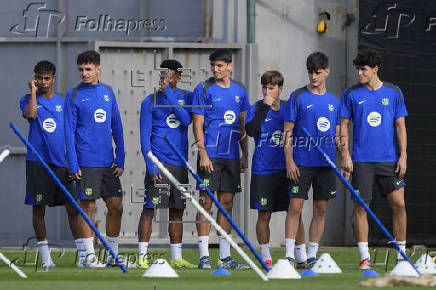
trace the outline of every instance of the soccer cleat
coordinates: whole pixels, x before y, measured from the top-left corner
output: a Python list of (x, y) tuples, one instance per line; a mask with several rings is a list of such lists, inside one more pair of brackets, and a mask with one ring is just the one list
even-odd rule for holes
[(315, 258), (308, 258), (307, 262), (306, 269), (310, 269), (314, 266), (317, 261), (317, 259)]
[(295, 259), (291, 257), (285, 257), (285, 260), (286, 258), (293, 268), (295, 265)]
[(230, 256), (227, 257), (222, 259), (219, 259), (218, 262), (218, 267), (226, 269), (247, 269), (251, 268), (249, 266), (244, 264), (240, 264)]
[(145, 269), (149, 269), (150, 265), (150, 263), (146, 257), (144, 256), (140, 257), (139, 257), (137, 266), (140, 268)]
[(365, 259), (360, 262), (359, 269), (362, 270), (367, 270), (371, 268), (370, 261), (368, 257), (367, 259)]
[(306, 269), (307, 267), (307, 261), (302, 261), (304, 262), (297, 262), (296, 268), (299, 269)]
[(272, 266), (272, 260), (266, 260), (264, 261), (267, 266), (270, 267)]
[(198, 268), (197, 267), (197, 266), (193, 264), (182, 258), (178, 259), (175, 260), (173, 258), (170, 263), (170, 265), (176, 268), (194, 269)]
[(41, 267), (44, 268), (54, 268), (57, 266), (51, 261), (47, 262), (42, 262), (42, 263)]
[(100, 263), (96, 257), (95, 255), (91, 255), (87, 257), (82, 261), (81, 261), (76, 265), (80, 268), (105, 268), (106, 266), (106, 264)]
[(199, 269), (211, 269), (210, 261), (210, 257), (208, 256), (203, 256), (202, 258), (201, 256), (198, 266)]

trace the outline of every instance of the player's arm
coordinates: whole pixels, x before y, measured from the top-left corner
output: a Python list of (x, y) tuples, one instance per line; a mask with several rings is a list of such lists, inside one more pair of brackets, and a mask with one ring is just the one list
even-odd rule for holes
[(295, 163), (293, 157), (293, 138), (292, 133), (295, 125), (294, 122), (290, 122), (286, 121), (284, 123), (284, 150), (286, 162), (286, 165), (287, 177), (293, 181), (297, 183), (298, 183), (300, 176), (299, 168), (298, 167)]
[(31, 120), (33, 120), (37, 118), (37, 106), (36, 95), (37, 89), (36, 84), (36, 80), (32, 79), (29, 83), (29, 86), (31, 90), (29, 101), (23, 113), (24, 118)]
[(255, 110), (254, 116), (248, 120), (247, 121), (245, 126), (246, 134), (251, 137), (255, 136), (256, 135), (260, 132), (262, 125), (267, 115), (267, 114), (271, 107), (263, 102), (258, 101), (256, 105)]
[(395, 172), (398, 173), (399, 178), (403, 178), (406, 172), (407, 166), (407, 133), (405, 124), (405, 120), (404, 116), (399, 118), (395, 119), (395, 127), (397, 138), (397, 142), (399, 146), (400, 155), (397, 164)]
[(341, 152), (341, 147), (340, 130), (340, 124), (338, 124), (337, 126), (336, 124), (335, 131), (335, 142), (336, 150), (340, 152)]
[(65, 137), (66, 155), (68, 164), (69, 172), (75, 180), (81, 180), (81, 171), (78, 165), (76, 149), (75, 142), (75, 137), (77, 122), (77, 109), (74, 104), (70, 91), (66, 96), (65, 100), (64, 109), (64, 123)]
[(113, 173), (116, 177), (120, 177), (123, 173), (124, 169), (125, 156), (124, 145), (123, 129), (121, 117), (118, 108), (117, 102), (115, 96), (114, 97), (112, 103), (112, 114), (111, 123), (112, 135), (114, 140), (115, 146), (115, 164), (116, 166)]
[(175, 114), (177, 118), (180, 122), (183, 127), (188, 127), (192, 120), (191, 114), (184, 107), (180, 107), (178, 102), (172, 90), (169, 85), (166, 85), (163, 89), (168, 98), (168, 100), (170, 104), (176, 106), (173, 108)]
[(340, 123), (340, 146), (342, 161), (341, 172), (346, 179), (349, 179), (350, 175), (353, 171), (353, 164), (349, 150), (349, 119), (342, 117), (341, 116)]
[(194, 113), (193, 116), (193, 129), (194, 137), (196, 141), (197, 147), (199, 151), (200, 164), (200, 168), (210, 173), (213, 171), (213, 166), (211, 161), (208, 156), (205, 146), (204, 141), (204, 132), (203, 128), (204, 122), (204, 117), (203, 115)]
[(239, 143), (242, 153), (242, 155), (240, 159), (240, 171), (241, 173), (245, 172), (245, 169), (248, 168), (248, 144), (247, 139), (248, 139), (246, 135), (245, 128), (246, 111), (244, 111), (240, 113), (240, 115), (238, 127), (238, 137)]

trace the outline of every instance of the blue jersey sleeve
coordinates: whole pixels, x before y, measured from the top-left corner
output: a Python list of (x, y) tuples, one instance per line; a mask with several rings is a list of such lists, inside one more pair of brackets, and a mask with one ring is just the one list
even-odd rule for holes
[(115, 155), (116, 153), (115, 161), (115, 165), (120, 168), (124, 168), (125, 157), (124, 142), (123, 133), (123, 129), (121, 117), (119, 112), (117, 102), (115, 96), (113, 96), (112, 109), (112, 114), (111, 125), (112, 135), (114, 140), (115, 146)]
[(167, 86), (163, 89), (166, 94), (168, 98), (168, 100), (170, 104), (175, 106), (174, 108), (174, 112), (177, 118), (180, 122), (183, 127), (188, 127), (192, 120), (191, 115), (184, 107), (180, 107), (175, 94), (171, 88), (169, 87), (171, 86)]
[(75, 143), (75, 135), (77, 123), (77, 109), (72, 98), (72, 94), (71, 89), (67, 94), (65, 99), (64, 110), (64, 123), (65, 137), (66, 155), (68, 164), (69, 172), (72, 173), (77, 173), (79, 169), (77, 158), (76, 148)]
[(404, 98), (403, 94), (400, 88), (398, 88), (398, 92), (399, 94), (395, 107), (395, 114), (394, 118), (396, 119), (407, 116), (408, 114), (407, 110), (405, 105)]
[(340, 110), (340, 117), (346, 118), (347, 119), (351, 119), (353, 114), (353, 110), (351, 97), (349, 93), (348, 94), (348, 89), (346, 89), (343, 94), (342, 99)]
[[(150, 102), (151, 102), (150, 98), (146, 98), (141, 104), (140, 117), (140, 137), (141, 149), (146, 165), (146, 173), (150, 176), (154, 176), (154, 171), (155, 165), (148, 157), (146, 152), (151, 151), (151, 145), (152, 119), (152, 112), (153, 108)], [(156, 174), (159, 174), (159, 170), (156, 166)]]
[(23, 114), (24, 112), (25, 111), (28, 104), (30, 100), (30, 96), (28, 95), (24, 95), (20, 100), (19, 102), (20, 108), (22, 112)]
[[(192, 94), (192, 105), (198, 105), (196, 106), (202, 105), (202, 106), (206, 105), (205, 100), (205, 98), (206, 96), (201, 95), (203, 94), (203, 83), (199, 83)], [(205, 107), (192, 107), (192, 113), (203, 115), (205, 115)]]
[(295, 92), (292, 92), (290, 96), (288, 101), (287, 102), (285, 110), (285, 114), (284, 121), (287, 122), (291, 122), (295, 123), (297, 118), (297, 112), (296, 105), (297, 105), (296, 103), (294, 107), (294, 96)]

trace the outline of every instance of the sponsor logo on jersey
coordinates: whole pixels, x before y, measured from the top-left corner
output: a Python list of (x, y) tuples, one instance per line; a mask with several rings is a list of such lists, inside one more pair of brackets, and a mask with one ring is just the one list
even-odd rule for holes
[(229, 124), (233, 124), (236, 120), (236, 116), (234, 112), (230, 110), (229, 110), (224, 113), (224, 119), (225, 123)]
[(57, 105), (56, 107), (56, 111), (59, 112), (63, 111), (62, 110), (62, 106), (61, 105)]
[(275, 131), (274, 131), (271, 137), (272, 142), (276, 145), (278, 146), (282, 146), (284, 144), (283, 139), (283, 132), (281, 130), (277, 130)]
[(94, 112), (94, 116), (95, 122), (100, 123), (102, 123), (106, 121), (106, 111), (102, 109), (98, 109)]
[(56, 123), (53, 118), (48, 118), (43, 121), (43, 129), (48, 132), (51, 133), (53, 133), (56, 129)]
[(367, 121), (371, 127), (376, 127), (380, 125), (381, 123), (381, 117), (380, 113), (376, 112), (370, 112), (367, 117)]
[(104, 95), (104, 100), (107, 102), (111, 101), (110, 100), (108, 95)]
[(329, 103), (328, 108), (331, 112), (332, 111), (334, 110), (334, 105), (330, 104)]
[(167, 125), (171, 128), (178, 128), (180, 125), (180, 121), (177, 119), (175, 114), (173, 113), (169, 115), (168, 115), (166, 119), (166, 121)]
[(327, 118), (323, 117), (320, 117), (317, 122), (317, 127), (319, 131), (324, 132), (328, 131), (330, 128), (330, 122)]
[(235, 96), (235, 100), (238, 104), (240, 101), (240, 96)]
[(383, 98), (382, 100), (382, 104), (386, 106), (389, 104), (389, 99), (387, 98)]

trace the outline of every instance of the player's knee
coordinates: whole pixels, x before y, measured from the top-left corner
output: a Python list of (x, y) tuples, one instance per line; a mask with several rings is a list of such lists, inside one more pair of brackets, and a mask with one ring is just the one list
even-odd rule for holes
[(143, 208), (141, 215), (142, 218), (148, 218), (152, 219), (154, 216), (154, 209), (147, 208)]
[(391, 204), (392, 209), (394, 213), (405, 212), (405, 204), (404, 200), (394, 200)]
[(111, 214), (120, 215), (120, 217), (123, 213), (123, 207), (122, 203), (118, 203), (120, 204), (115, 204), (110, 206), (109, 208), (108, 206), (108, 210)]
[(177, 209), (170, 209), (169, 212), (169, 217), (171, 221), (181, 221), (183, 217), (183, 210)]
[(233, 199), (228, 199), (230, 200), (223, 200), (221, 203), (224, 209), (228, 210), (226, 211), (232, 210), (233, 206)]
[(45, 214), (45, 207), (43, 206), (34, 206), (33, 209), (33, 216), (36, 218), (44, 218)]

